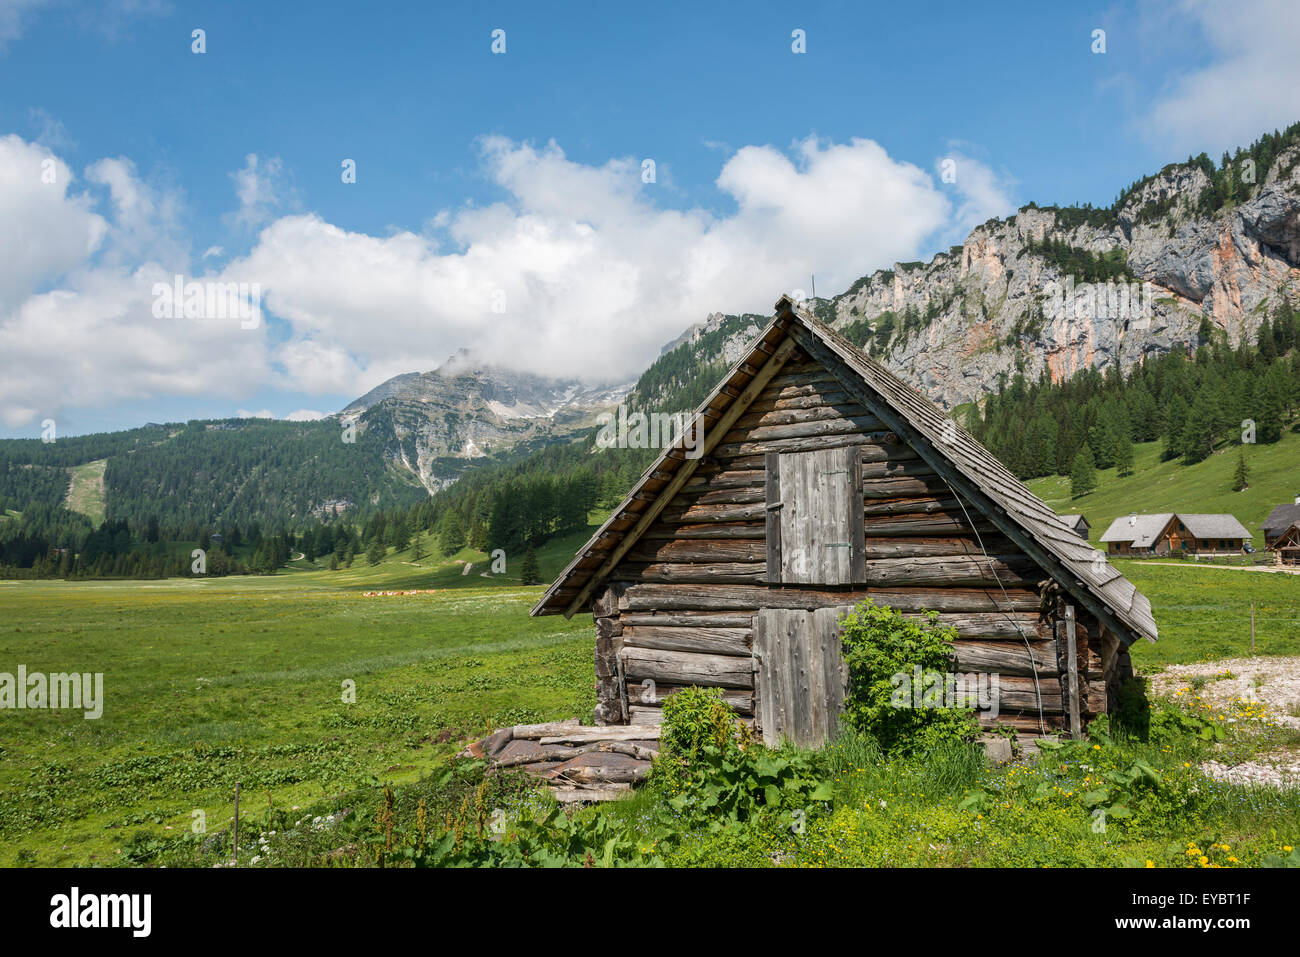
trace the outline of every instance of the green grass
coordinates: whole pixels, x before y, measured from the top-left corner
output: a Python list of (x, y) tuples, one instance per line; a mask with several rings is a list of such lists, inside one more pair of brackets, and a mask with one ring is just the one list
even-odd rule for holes
[[(276, 575), (167, 581), (0, 582), (0, 670), (104, 672), (105, 714), (97, 721), (54, 711), (0, 711), (0, 865), (156, 863), (151, 851), (187, 833), (196, 809), (205, 812), (209, 834), (229, 827), (235, 781), (242, 789), (241, 815), (252, 833), (270, 803), (284, 828), (303, 814), (352, 809), (358, 828), (371, 827), (384, 784), (393, 786), (409, 821), (420, 798), (442, 814), (476, 793), (468, 783), (449, 791), (438, 775), (463, 741), (508, 723), (590, 715), (594, 702), (590, 618), (527, 617), (542, 588), (519, 585), (514, 555), (504, 576), (481, 577), (491, 558), (473, 550), (415, 560), (409, 548), (372, 567), (359, 555), (351, 568), (331, 572), (301, 560)], [(1009, 795), (995, 830), (959, 804), (970, 768), (903, 763), (872, 770), (861, 753), (840, 761), (839, 799), (830, 817), (814, 816), (803, 840), (775, 821), (721, 836), (706, 828), (689, 833), (664, 860), (674, 863), (830, 863), (967, 864), (1034, 862), (1111, 864), (1158, 849), (1148, 833), (1125, 844), (1078, 844), (1088, 817), (1075, 800), (1042, 807), (1015, 790), (1024, 779), (1008, 771), (980, 772), (978, 786)], [(1300, 582), (1290, 576), (1126, 562), (1120, 567), (1153, 601), (1162, 640), (1132, 650), (1138, 669), (1249, 652), (1249, 603), (1257, 605), (1259, 653), (1300, 654), (1300, 622), (1271, 622), (1272, 618), (1300, 618)], [(1235, 818), (1154, 830), (1162, 837), (1245, 841), (1261, 855), (1268, 841)], [(554, 578), (591, 529), (553, 541), (537, 551), (543, 577)], [(297, 834), (307, 861), (338, 847), (343, 836)], [(1267, 798), (1269, 826), (1293, 837), (1292, 810)], [(616, 811), (633, 819), (659, 800), (647, 793)], [(212, 863), (212, 854), (191, 847), (177, 863)], [(343, 681), (356, 681), (357, 703), (342, 703)], [(420, 594), (366, 597), (378, 590), (420, 590)], [(1171, 752), (1161, 766), (1183, 780)], [(944, 837), (911, 841), (918, 828)], [(1256, 799), (1238, 789), (1230, 793), (1238, 803)], [(1061, 785), (1058, 771), (1035, 771)]]
[(1094, 546), (1114, 519), (1135, 511), (1141, 513), (1185, 512), (1234, 514), (1256, 537), (1255, 548), (1264, 548), (1259, 526), (1276, 505), (1291, 502), (1300, 490), (1300, 436), (1288, 430), (1277, 444), (1245, 446), (1251, 475), (1249, 487), (1241, 492), (1231, 491), (1239, 446), (1231, 446), (1192, 466), (1183, 465), (1179, 459), (1160, 463), (1160, 442), (1138, 444), (1135, 448), (1135, 473), (1120, 479), (1115, 469), (1098, 470), (1098, 489), (1078, 498), (1071, 497), (1069, 477), (1058, 476), (1029, 480), (1028, 488), (1058, 513), (1083, 513), (1089, 521)]
[[(203, 810), (213, 831), (231, 819), (234, 782), (240, 781), (246, 806), (302, 806), (375, 782), (408, 783), (444, 761), (465, 739), (508, 723), (590, 715), (594, 702), (589, 620), (526, 615), (542, 590), (505, 577), (481, 579), (487, 556), (465, 551), (481, 563), (466, 577), (450, 558), (414, 563), (405, 551), (372, 568), (359, 556), (352, 569), (283, 571), (275, 576), (166, 581), (0, 582), (0, 672), (103, 672), (105, 700), (103, 718), (88, 721), (78, 711), (0, 711), (0, 866), (23, 860), (45, 865), (114, 863), (128, 833), (142, 825), (183, 834), (194, 810)], [(538, 550), (543, 573), (552, 576), (583, 539), (583, 532)], [(438, 589), (426, 594), (365, 597), (365, 590)], [(342, 703), (343, 681), (356, 681), (356, 704)]]
[(1171, 664), (1250, 655), (1250, 610), (1253, 602), (1256, 616), (1256, 653), (1260, 655), (1300, 655), (1300, 577), (1253, 570), (1228, 570), (1157, 564), (1143, 560), (1116, 561), (1115, 565), (1151, 601), (1160, 637), (1155, 645), (1139, 640), (1130, 650), (1136, 668), (1149, 671)]

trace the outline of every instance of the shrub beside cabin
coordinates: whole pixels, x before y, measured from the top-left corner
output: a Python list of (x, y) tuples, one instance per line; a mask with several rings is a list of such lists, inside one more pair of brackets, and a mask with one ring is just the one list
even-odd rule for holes
[(845, 691), (837, 619), (865, 597), (911, 615), (930, 609), (959, 635), (954, 645), (956, 670), (1000, 675), (1000, 711), (995, 723), (1027, 734), (1077, 732), (1092, 716), (1106, 711), (1119, 681), (1132, 673), (1126, 648), (1139, 637), (1156, 638), (1149, 601), (981, 446), (923, 397), (783, 296), (772, 321), (699, 409), (705, 433), (693, 459), (682, 442), (664, 451), (531, 611), (535, 615), (591, 611), (596, 627), (597, 723), (658, 723), (664, 698), (689, 685), (715, 686), (766, 741), (816, 745), (834, 736)]

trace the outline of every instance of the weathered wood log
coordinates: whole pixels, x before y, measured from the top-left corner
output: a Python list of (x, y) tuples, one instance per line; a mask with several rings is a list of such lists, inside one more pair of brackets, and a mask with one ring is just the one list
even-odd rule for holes
[(770, 396), (782, 398), (800, 394), (809, 394), (829, 388), (843, 389), (836, 378), (824, 368), (805, 372), (791, 372), (787, 361), (785, 368), (770, 380), (760, 395), (764, 397)]
[(764, 412), (835, 407), (845, 407), (855, 410), (849, 414), (860, 414), (866, 410), (842, 390), (815, 391), (812, 387), (801, 387), (806, 390), (794, 395), (781, 396), (767, 391), (752, 403), (746, 413)]
[(983, 535), (987, 533), (998, 533), (998, 528), (991, 522), (982, 520), (972, 512), (973, 527), (959, 511), (957, 514), (917, 514), (874, 516), (865, 518), (865, 533), (868, 539), (878, 537), (936, 536), (976, 531)]
[(1041, 600), (1035, 590), (1010, 587), (1003, 589), (893, 587), (837, 590), (805, 588), (774, 588), (740, 585), (719, 585), (706, 588), (692, 584), (642, 584), (628, 583), (620, 597), (620, 608), (627, 611), (745, 611), (756, 614), (758, 608), (815, 608), (857, 603), (869, 596), (878, 604), (888, 605), (904, 612), (931, 610), (942, 612), (960, 612), (1037, 611)]
[(615, 571), (621, 579), (640, 582), (689, 583), (762, 584), (766, 579), (766, 562), (698, 563), (671, 563), (641, 564), (630, 562), (621, 563)]
[(840, 435), (827, 435), (803, 438), (775, 438), (758, 441), (746, 441), (721, 444), (712, 452), (717, 458), (724, 459), (761, 454), (770, 451), (792, 452), (801, 451), (812, 451), (849, 445), (865, 445), (880, 439), (876, 433), (853, 432)]
[(762, 502), (764, 494), (763, 487), (759, 485), (750, 487), (721, 489), (685, 493), (677, 496), (669, 503), (669, 509), (681, 509), (696, 505), (723, 504), (740, 504)]
[[(649, 679), (643, 679), (636, 683), (629, 683), (628, 688), (630, 707), (641, 706), (649, 706), (660, 707), (668, 697), (691, 686), (686, 685), (666, 683)], [(755, 694), (746, 690), (722, 688), (722, 701), (739, 713), (752, 714)]]
[(762, 501), (753, 504), (735, 505), (695, 505), (685, 508), (669, 508), (662, 512), (658, 519), (666, 524), (695, 524), (711, 522), (719, 522), (754, 521), (764, 517), (765, 509)]
[(779, 440), (806, 439), (853, 434), (866, 434), (882, 430), (881, 421), (870, 414), (853, 417), (842, 417), (780, 425), (758, 426), (745, 429), (737, 428), (724, 435), (718, 448), (737, 443), (766, 443)]
[(626, 629), (623, 636), (624, 648), (638, 647), (645, 648), (689, 652), (747, 656), (751, 654), (752, 628), (657, 627), (638, 626)]
[(657, 729), (633, 728), (623, 725), (612, 725), (600, 727), (584, 727), (580, 729), (562, 733), (556, 736), (544, 736), (537, 741), (541, 746), (614, 742), (623, 742), (659, 739), (659, 733)]
[(870, 559), (927, 557), (936, 556), (982, 556), (987, 548), (989, 554), (1017, 554), (1014, 545), (1009, 539), (991, 534), (978, 539), (972, 536), (869, 538), (865, 542), (865, 556)]
[(549, 773), (555, 781), (572, 781), (583, 785), (617, 783), (634, 783), (642, 780), (649, 774), (650, 766), (649, 762), (642, 762), (643, 766), (631, 767), (620, 767), (582, 766), (570, 768), (556, 769)]
[(684, 486), (687, 492), (704, 489), (709, 490), (728, 488), (762, 487), (765, 475), (762, 469), (732, 469), (699, 474), (705, 470), (701, 466), (695, 476)]
[(695, 562), (760, 561), (765, 559), (765, 548), (762, 542), (754, 539), (720, 540), (709, 539), (671, 540), (647, 539), (639, 543), (628, 552), (627, 560), (635, 562)]
[(586, 786), (560, 786), (551, 788), (551, 792), (557, 802), (563, 804), (581, 804), (623, 799), (632, 793), (631, 784), (621, 783)]
[(536, 739), (546, 736), (551, 736), (582, 728), (577, 717), (561, 721), (538, 724), (513, 726), (511, 730), (513, 739)]
[(625, 647), (622, 653), (624, 668), (630, 682), (646, 678), (680, 684), (752, 689), (753, 685), (752, 661), (747, 657), (701, 654)]
[(1019, 586), (1035, 584), (1042, 577), (1028, 560), (1017, 556), (971, 557), (932, 557), (866, 560), (864, 582), (868, 585), (894, 585), (952, 587), (994, 585)]
[(929, 464), (918, 458), (905, 458), (879, 461), (864, 461), (862, 465), (862, 475), (864, 480), (880, 478), (910, 476), (916, 477), (937, 475)]
[(753, 619), (751, 615), (721, 615), (704, 612), (681, 611), (683, 612), (656, 614), (625, 614), (621, 619), (625, 628), (642, 626), (657, 627), (738, 628), (743, 629), (752, 629)]
[(764, 522), (742, 522), (685, 524), (670, 526), (666, 523), (662, 525), (652, 526), (645, 534), (644, 539), (762, 539), (765, 534)]
[(1023, 643), (1018, 645), (1008, 642), (974, 642), (958, 641), (952, 643), (955, 659), (955, 670), (963, 672), (980, 672), (997, 673), (1002, 676), (1032, 676), (1036, 669), (1040, 679), (1058, 677), (1060, 673), (1056, 659), (1055, 641), (1033, 641), (1027, 649)]
[(869, 517), (891, 515), (921, 515), (942, 514), (956, 516), (962, 516), (961, 507), (955, 498), (949, 495), (942, 496), (920, 496), (897, 498), (891, 498), (864, 501), (864, 514)]
[(946, 485), (936, 476), (901, 476), (897, 477), (872, 478), (863, 480), (863, 495), (866, 500), (887, 499), (899, 499), (932, 496), (938, 493), (946, 492)]
[(772, 409), (771, 410), (755, 409), (752, 404), (749, 410), (739, 418), (733, 431), (745, 431), (765, 427), (790, 425), (847, 419), (868, 418), (873, 422), (879, 422), (857, 403), (846, 403), (842, 405), (821, 405), (809, 407)]
[(646, 706), (632, 706), (630, 721), (631, 725), (662, 725), (664, 714), (662, 708)]
[(940, 614), (938, 622), (940, 626), (954, 628), (962, 640), (969, 641), (996, 640), (1027, 640), (1034, 641), (1054, 639), (1054, 632), (1050, 623), (1041, 621), (1037, 612), (994, 612), (979, 614)]

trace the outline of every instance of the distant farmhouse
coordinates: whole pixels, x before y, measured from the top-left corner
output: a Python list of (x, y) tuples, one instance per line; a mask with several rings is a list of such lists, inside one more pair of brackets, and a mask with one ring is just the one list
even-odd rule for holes
[(1281, 504), (1274, 508), (1262, 525), (1266, 548), (1274, 552), (1275, 564), (1300, 564), (1300, 493), (1292, 504)]
[(1090, 532), (1090, 525), (1085, 516), (1081, 514), (1063, 514), (1059, 516), (1064, 523), (1081, 538), (1087, 542)]
[(1201, 557), (1243, 554), (1245, 540), (1251, 535), (1232, 514), (1160, 513), (1122, 516), (1116, 519), (1101, 537), (1100, 541), (1107, 545), (1107, 554), (1138, 557), (1166, 556), (1185, 554)]

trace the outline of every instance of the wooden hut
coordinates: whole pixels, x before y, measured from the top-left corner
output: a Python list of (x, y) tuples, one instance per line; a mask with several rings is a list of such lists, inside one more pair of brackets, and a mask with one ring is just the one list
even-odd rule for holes
[(1090, 525), (1085, 515), (1074, 513), (1070, 514), (1062, 514), (1058, 517), (1081, 538), (1087, 542), (1090, 534)]
[(837, 623), (842, 613), (866, 597), (910, 615), (932, 610), (959, 635), (954, 645), (956, 670), (998, 675), (1001, 695), (996, 723), (1031, 734), (1078, 730), (1093, 715), (1106, 711), (1117, 682), (1131, 672), (1126, 648), (1140, 636), (1156, 639), (1149, 601), (967, 433), (919, 394), (783, 296), (772, 320), (696, 412), (704, 438), (667, 448), (535, 605), (532, 615), (591, 611), (596, 622), (597, 723), (657, 724), (664, 699), (687, 685), (720, 686), (727, 702), (771, 744), (783, 738), (815, 745), (833, 736), (845, 689)]
[(1274, 537), (1272, 541), (1267, 547), (1274, 555), (1274, 564), (1279, 565), (1300, 565), (1300, 521), (1297, 521)]

